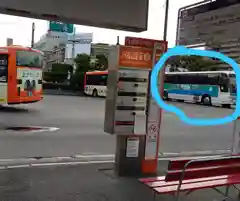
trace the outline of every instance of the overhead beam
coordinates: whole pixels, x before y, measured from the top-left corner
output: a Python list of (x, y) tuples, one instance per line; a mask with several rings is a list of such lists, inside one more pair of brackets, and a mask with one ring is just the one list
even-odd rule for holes
[(0, 0), (0, 13), (4, 14), (21, 16), (23, 17), (36, 18), (46, 20), (58, 21), (75, 24), (99, 27), (113, 29), (136, 32), (141, 32), (147, 30), (148, 18), (148, 0), (79, 0), (43, 0), (39, 1), (29, 0)]

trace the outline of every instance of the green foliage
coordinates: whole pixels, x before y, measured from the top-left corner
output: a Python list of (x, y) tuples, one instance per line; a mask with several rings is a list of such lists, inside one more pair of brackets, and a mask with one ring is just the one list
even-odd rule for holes
[(175, 71), (179, 71), (178, 68), (183, 68), (188, 70), (189, 71), (208, 71), (217, 70), (216, 65), (214, 65), (214, 61), (213, 61), (210, 59), (199, 56), (175, 56), (168, 59), (167, 64), (171, 66), (170, 70), (171, 72)]
[(47, 82), (55, 82), (59, 83), (67, 81), (66, 80), (68, 75), (67, 73), (51, 72), (44, 72), (43, 75), (43, 80)]
[(46, 82), (51, 82), (52, 80), (51, 73), (49, 72), (43, 72), (43, 80)]
[(51, 65), (53, 66), (52, 67), (51, 72), (44, 72), (43, 75), (43, 80), (47, 82), (56, 82), (58, 83), (65, 82), (67, 79), (69, 71), (71, 73), (73, 72), (73, 68), (72, 65), (66, 64), (55, 63)]
[(84, 80), (85, 72), (75, 72), (72, 77), (70, 83), (72, 89), (75, 90), (83, 90)]
[(73, 68), (72, 65), (67, 64), (55, 63), (53, 65), (52, 63), (52, 68), (51, 72), (55, 72), (64, 73), (72, 72)]
[(75, 62), (77, 66), (76, 71), (77, 72), (85, 72), (89, 71), (91, 67), (90, 64), (90, 56), (86, 54), (78, 54), (76, 58), (75, 57)]
[(103, 54), (98, 55), (96, 57), (97, 59), (96, 70), (107, 70), (108, 68), (108, 58)]
[(97, 61), (96, 65), (90, 65), (90, 56), (86, 54), (78, 54), (76, 58), (75, 59), (76, 66), (76, 70), (77, 71), (73, 72), (73, 67), (70, 65), (66, 64), (62, 64), (56, 63), (52, 65), (52, 71), (50, 72), (44, 72), (43, 77), (43, 78), (46, 82), (50, 82), (61, 83), (66, 81), (68, 76), (69, 71), (71, 74), (70, 84), (70, 88), (73, 90), (83, 90), (85, 72), (89, 71), (98, 70), (106, 70), (108, 67), (108, 60), (106, 56), (104, 55), (97, 55)]

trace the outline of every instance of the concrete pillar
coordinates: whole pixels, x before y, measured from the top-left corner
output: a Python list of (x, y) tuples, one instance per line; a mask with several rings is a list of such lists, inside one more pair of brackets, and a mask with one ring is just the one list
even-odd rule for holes
[[(137, 177), (141, 176), (142, 174), (142, 162), (144, 158), (145, 146), (145, 141), (146, 137), (145, 135), (137, 136), (121, 135), (117, 135), (116, 137), (115, 168), (115, 172), (118, 176)], [(136, 150), (128, 150), (131, 149), (135, 149), (134, 144), (138, 139), (138, 156), (134, 156)], [(132, 146), (131, 148), (131, 144), (132, 142)], [(132, 153), (129, 152), (133, 151), (132, 152)], [(133, 142), (130, 141), (132, 140)]]

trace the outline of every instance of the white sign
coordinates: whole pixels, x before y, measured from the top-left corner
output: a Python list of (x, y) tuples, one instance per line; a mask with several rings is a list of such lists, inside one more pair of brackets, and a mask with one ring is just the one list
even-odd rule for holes
[(157, 123), (149, 123), (148, 126), (148, 134), (157, 134), (158, 132), (158, 127)]
[(154, 122), (157, 121), (155, 120), (160, 121), (161, 114), (161, 110), (157, 103), (155, 101), (151, 96), (150, 99), (149, 103), (148, 118), (148, 122)]
[(135, 112), (134, 119), (134, 134), (143, 135), (145, 135), (146, 131), (146, 117), (145, 112)]
[(147, 160), (151, 160), (155, 159), (157, 154), (158, 154), (157, 151), (157, 135), (147, 135), (146, 138), (145, 156), (146, 161)]
[(139, 151), (139, 138), (137, 137), (128, 137), (127, 141), (126, 156), (126, 157), (130, 158), (134, 158), (138, 157)]
[(17, 68), (17, 78), (20, 79), (41, 79), (42, 75), (42, 74), (41, 70), (34, 70), (34, 71), (30, 69), (22, 68)]

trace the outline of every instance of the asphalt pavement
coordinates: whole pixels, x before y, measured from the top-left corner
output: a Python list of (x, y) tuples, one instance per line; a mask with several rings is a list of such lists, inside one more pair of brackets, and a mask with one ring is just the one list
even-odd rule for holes
[[(38, 103), (18, 106), (8, 106), (0, 109), (1, 118), (0, 123), (0, 158), (45, 157), (80, 155), (99, 155), (114, 154), (115, 148), (115, 138), (103, 132), (104, 114), (105, 102), (103, 98), (98, 98), (71, 96), (63, 96), (45, 95), (43, 101)], [(216, 150), (226, 150), (231, 148), (232, 132), (232, 124), (210, 127), (195, 127), (187, 125), (181, 121), (173, 113), (164, 112), (164, 116), (163, 123), (161, 127), (160, 152), (169, 153)], [(169, 104), (173, 104), (185, 111), (188, 115), (199, 118), (222, 117), (232, 113), (233, 109), (227, 109), (215, 107), (207, 107), (198, 105), (183, 103), (174, 103), (170, 102)], [(32, 132), (6, 131), (5, 128), (14, 126), (33, 126), (56, 127), (60, 129), (52, 132)]]

